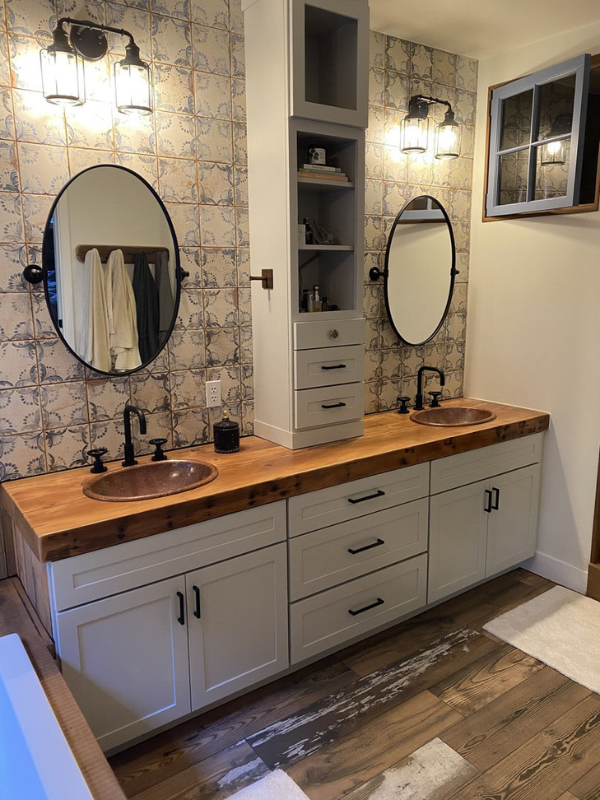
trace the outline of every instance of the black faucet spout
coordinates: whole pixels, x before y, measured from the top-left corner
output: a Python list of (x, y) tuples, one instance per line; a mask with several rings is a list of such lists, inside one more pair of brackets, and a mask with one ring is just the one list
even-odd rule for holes
[(443, 371), (436, 367), (435, 367), (425, 365), (419, 368), (417, 378), (417, 392), (415, 400), (414, 410), (423, 410), (423, 372), (430, 371), (438, 374), (439, 378), (440, 386), (445, 386), (445, 376)]
[(124, 422), (124, 433), (125, 437), (124, 450), (124, 460), (122, 464), (124, 467), (136, 465), (138, 463), (135, 459), (134, 447), (132, 439), (131, 422), (131, 415), (134, 414), (138, 417), (140, 431), (141, 435), (145, 435), (147, 431), (146, 419), (144, 413), (137, 407), (126, 403), (123, 414)]

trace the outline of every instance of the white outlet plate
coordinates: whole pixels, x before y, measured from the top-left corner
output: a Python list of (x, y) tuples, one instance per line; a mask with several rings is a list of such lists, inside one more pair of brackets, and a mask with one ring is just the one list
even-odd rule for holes
[(206, 382), (206, 391), (207, 407), (210, 408), (221, 406), (222, 402), (221, 391), (221, 380), (216, 380)]

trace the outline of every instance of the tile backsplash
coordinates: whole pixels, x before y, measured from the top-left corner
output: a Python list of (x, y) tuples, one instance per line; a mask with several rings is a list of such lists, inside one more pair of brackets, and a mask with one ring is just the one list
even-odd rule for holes
[[(253, 432), (253, 376), (250, 299), (243, 29), (240, 0), (133, 0), (123, 3), (100, 0), (0, 0), (0, 481), (83, 465), (89, 447), (107, 446), (110, 458), (119, 458), (123, 437), (121, 412), (129, 400), (148, 411), (148, 438), (165, 436), (171, 449), (208, 441), (213, 419), (205, 407), (205, 381), (221, 379), (224, 401), (245, 435)], [(414, 394), (416, 369), (424, 362), (446, 369), (448, 393), (461, 395), (464, 351), (476, 62), (377, 33), (371, 33), (370, 127), (367, 133), (367, 185), (365, 314), (367, 318), (367, 411), (392, 408), (398, 393)], [(149, 368), (129, 377), (106, 378), (84, 368), (68, 352), (52, 328), (42, 290), (23, 281), (23, 266), (41, 261), (41, 242), (49, 208), (65, 182), (84, 168), (101, 163), (125, 165), (151, 182), (167, 206), (178, 236), (183, 268), (188, 271), (176, 328), (167, 347)], [(423, 192), (438, 197), (450, 213), (457, 242), (459, 277), (451, 313), (439, 336), (424, 348), (399, 346), (387, 321), (381, 288), (368, 281), (369, 266), (382, 263), (387, 233), (404, 201)], [(39, 50), (48, 42), (58, 14), (84, 17), (131, 30), (153, 72), (155, 113), (133, 121), (114, 109), (110, 59), (86, 65), (87, 103), (65, 111), (46, 102), (41, 93)], [(410, 96), (419, 91), (452, 101), (463, 128), (463, 157), (451, 163), (398, 155), (397, 128)], [(110, 36), (111, 60), (122, 54), (123, 39)]]

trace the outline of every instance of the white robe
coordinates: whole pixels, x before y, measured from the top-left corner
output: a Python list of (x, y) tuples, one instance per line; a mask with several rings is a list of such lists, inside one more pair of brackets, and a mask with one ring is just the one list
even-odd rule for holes
[(115, 250), (110, 253), (105, 269), (110, 343), (110, 352), (114, 371), (119, 372), (131, 370), (141, 366), (141, 360), (139, 350), (137, 323), (137, 315), (132, 284), (124, 264), (123, 254), (121, 250)]
[(86, 253), (84, 265), (83, 298), (85, 313), (85, 322), (79, 336), (77, 351), (87, 364), (98, 371), (111, 372), (111, 364), (109, 326), (105, 274), (98, 250), (94, 248)]

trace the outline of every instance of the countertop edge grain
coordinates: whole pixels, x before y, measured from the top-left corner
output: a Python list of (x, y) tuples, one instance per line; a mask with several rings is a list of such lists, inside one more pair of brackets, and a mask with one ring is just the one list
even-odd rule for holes
[[(463, 428), (428, 428), (431, 440), (406, 446), (406, 442), (379, 444), (369, 453), (369, 423), (372, 419), (373, 439), (386, 420), (391, 426), (404, 424), (393, 411), (366, 417), (365, 436), (298, 451), (290, 451), (268, 442), (264, 448), (258, 437), (247, 437), (257, 441), (246, 456), (250, 462), (253, 454), (279, 457), (285, 462), (287, 454), (313, 452), (323, 456), (323, 464), (292, 472), (284, 465), (281, 476), (272, 475), (211, 493), (202, 489), (149, 501), (135, 501), (134, 510), (127, 503), (127, 514), (114, 516), (115, 508), (126, 504), (106, 503), (109, 518), (52, 532), (37, 533), (21, 504), (15, 487), (27, 482), (33, 491), (35, 482), (50, 477), (46, 475), (2, 484), (2, 502), (37, 558), (42, 562), (55, 561), (204, 521), (228, 514), (392, 470), (543, 432), (549, 428), (549, 413), (464, 398), (448, 404), (490, 406), (499, 412), (499, 418), (482, 426)], [(187, 453), (213, 462), (218, 460), (210, 445), (174, 451), (180, 457)], [(58, 474), (71, 475), (73, 484), (81, 486), (90, 473), (84, 468)], [(503, 421), (502, 416), (513, 416), (512, 420)], [(85, 498), (85, 502), (102, 503)], [(208, 485), (217, 489), (217, 483)]]

